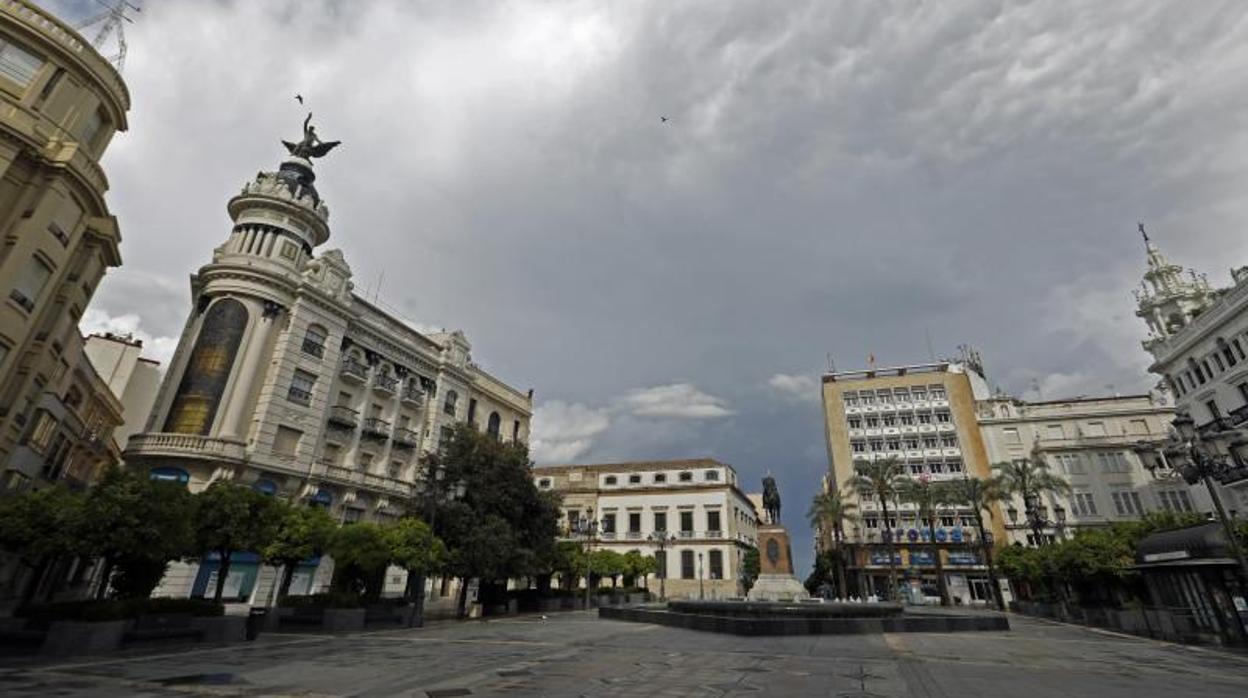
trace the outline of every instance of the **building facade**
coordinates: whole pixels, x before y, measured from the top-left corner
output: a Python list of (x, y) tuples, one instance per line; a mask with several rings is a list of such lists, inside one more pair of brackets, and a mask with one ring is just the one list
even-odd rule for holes
[[(1071, 536), (1081, 528), (1106, 526), (1116, 521), (1136, 519), (1152, 511), (1205, 512), (1211, 506), (1206, 493), (1167, 476), (1162, 450), (1175, 409), (1163, 393), (1031, 402), (1000, 394), (978, 403), (980, 427), (992, 464), (1041, 457), (1051, 472), (1065, 479), (1072, 488), (1071, 494), (1048, 494), (1042, 497), (1041, 517), (1049, 523), (1041, 534), (1047, 542)], [(1003, 507), (1009, 543), (1038, 544), (1018, 495)]]
[[(844, 544), (848, 547), (850, 584), (864, 596), (871, 594), (886, 595), (889, 570), (887, 541), (890, 536), (896, 543), (895, 563), (905, 581), (930, 596), (936, 595), (935, 555), (941, 555), (951, 595), (963, 603), (985, 603), (992, 595), (971, 508), (950, 506), (940, 512), (935, 542), (911, 503), (889, 508), (890, 520), (885, 522), (880, 504), (872, 498), (861, 499), (848, 485), (860, 464), (887, 459), (899, 460), (909, 476), (939, 482), (965, 477), (984, 478), (990, 473), (990, 463), (976, 417), (976, 401), (988, 397), (988, 388), (977, 360), (973, 358), (960, 362), (944, 362), (825, 374), (821, 385), (830, 468), (823, 485), (826, 491), (840, 491), (845, 500), (856, 505), (862, 521), (846, 526)], [(997, 541), (1005, 537), (997, 516), (984, 524), (992, 527)], [(832, 527), (822, 524), (820, 534), (827, 538)], [(830, 540), (819, 541), (826, 549)]]
[(154, 403), (161, 379), (160, 362), (142, 357), (143, 343), (130, 337), (108, 333), (90, 335), (85, 339), (84, 350), (96, 371), (106, 383), (110, 391), (121, 403), (123, 423), (115, 429), (113, 435), (116, 442), (124, 446), (128, 440), (129, 436), (143, 428)]
[(1248, 438), (1244, 438), (1248, 420), (1248, 266), (1231, 270), (1232, 286), (1214, 289), (1204, 276), (1169, 261), (1145, 233), (1146, 268), (1141, 289), (1135, 292), (1137, 314), (1148, 326), (1148, 336), (1142, 345), (1154, 358), (1149, 370), (1160, 376), (1175, 399), (1175, 410), (1190, 417), (1206, 441), (1235, 466), (1220, 479), (1219, 494), (1228, 511), (1248, 512)]
[[(317, 191), (311, 160), (291, 154), (276, 172), (261, 172), (227, 203), (232, 226), (210, 261), (191, 277), (192, 308), (144, 429), (130, 438), (125, 454), (127, 465), (147, 469), (153, 477), (184, 482), (194, 492), (222, 479), (285, 498), (327, 507), (340, 522), (391, 520), (407, 512), (420, 488), (422, 452), (433, 451), (454, 422), (469, 422), (503, 440), (528, 441), (532, 391), (519, 392), (471, 361), (471, 344), (461, 331), (426, 334), (353, 292), (351, 271), (340, 250), (319, 250), (330, 239), (329, 210)], [(215, 560), (208, 564), (178, 567), (168, 575), (159, 593), (171, 595), (198, 594), (211, 583)], [(272, 571), (247, 558), (227, 579), (228, 596), (245, 599), (255, 591), (257, 576)], [(330, 568), (309, 560), (312, 571), (300, 570), (296, 578), (318, 588)]]
[[(635, 550), (656, 559), (658, 571), (645, 581), (652, 592), (659, 592), (659, 578), (668, 598), (724, 598), (745, 596), (741, 578), (743, 555), (757, 544), (758, 512), (742, 490), (733, 467), (711, 459), (665, 461), (552, 466), (533, 469), (533, 478), (540, 491), (554, 491), (563, 495), (561, 527), (562, 539), (583, 541), (593, 549), (613, 550), (622, 554)], [(577, 521), (598, 521), (598, 528), (591, 539), (577, 533)], [(657, 536), (668, 540), (662, 551), (656, 541)]]
[(107, 268), (120, 265), (118, 227), (104, 199), (109, 183), (98, 163), (116, 130), (125, 130), (130, 95), (116, 70), (81, 37), (46, 11), (26, 2), (0, 3), (0, 146), (0, 229), (4, 232), (0, 254), (0, 491), (34, 487), (64, 477), (89, 481), (99, 462), (117, 456), (111, 433), (119, 421), (120, 408), (86, 358), (77, 325)]

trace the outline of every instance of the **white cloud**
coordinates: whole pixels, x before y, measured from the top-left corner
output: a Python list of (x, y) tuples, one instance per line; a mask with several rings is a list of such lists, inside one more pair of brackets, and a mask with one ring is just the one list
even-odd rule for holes
[(735, 414), (728, 406), (725, 400), (703, 392), (690, 383), (677, 383), (668, 385), (633, 390), (620, 400), (621, 406), (634, 415), (644, 417), (660, 417), (690, 419), (709, 419), (725, 417)]
[(540, 404), (533, 412), (531, 452), (535, 461), (542, 464), (563, 463), (571, 462), (591, 449), (595, 437), (606, 431), (611, 424), (607, 410), (593, 408), (577, 403), (570, 404), (560, 401), (551, 401)]
[(808, 374), (793, 374), (777, 373), (768, 378), (767, 385), (783, 398), (796, 402), (809, 402), (818, 403), (821, 398), (821, 384), (818, 377)]
[(164, 336), (155, 336), (142, 329), (142, 320), (138, 314), (130, 313), (114, 316), (99, 308), (89, 308), (81, 318), (79, 328), (82, 335), (111, 333), (116, 335), (129, 336), (143, 343), (142, 357), (159, 361), (163, 369), (172, 357), (176, 349), (178, 337)]

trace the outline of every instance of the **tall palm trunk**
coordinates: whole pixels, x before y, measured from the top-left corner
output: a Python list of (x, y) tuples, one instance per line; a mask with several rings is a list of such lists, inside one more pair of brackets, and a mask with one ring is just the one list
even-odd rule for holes
[(215, 588), (214, 601), (218, 603), (221, 601), (225, 584), (231, 564), (232, 553), (229, 551), (218, 551), (219, 555), (219, 566)]
[(896, 553), (894, 529), (890, 524), (889, 512), (886, 498), (881, 497), (880, 499), (885, 526), (889, 533), (887, 541), (888, 566), (889, 570), (889, 587), (884, 598), (887, 600), (897, 600), (897, 594)]
[(940, 602), (942, 606), (951, 606), (951, 601), (947, 583), (944, 572), (942, 556), (942, 549), (937, 544), (935, 529), (935, 515), (928, 515), (927, 520), (929, 531), (929, 535), (931, 542), (934, 557), (937, 580), (938, 591), (940, 598)]
[(975, 523), (988, 574), (993, 599), (998, 609), (1004, 611), (1005, 607), (1004, 601), (996, 574), (992, 556), (992, 550), (986, 539), (981, 510), (976, 506), (975, 515)]
[(844, 553), (841, 527), (837, 524), (834, 528), (833, 533), (834, 540), (835, 562), (834, 573), (836, 577), (837, 593), (837, 597), (843, 599), (848, 597)]

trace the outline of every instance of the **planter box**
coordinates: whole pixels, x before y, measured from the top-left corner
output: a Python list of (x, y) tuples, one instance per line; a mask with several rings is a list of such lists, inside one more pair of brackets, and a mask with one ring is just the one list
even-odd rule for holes
[(195, 617), (191, 619), (190, 625), (201, 632), (201, 641), (211, 643), (226, 643), (241, 642), (246, 639), (246, 630), (247, 616), (229, 616), (203, 617)]
[(41, 649), (42, 653), (55, 656), (86, 655), (115, 651), (120, 649), (125, 632), (131, 621), (123, 620), (99, 622), (54, 621), (51, 624)]
[(365, 625), (366, 609), (362, 608), (326, 608), (323, 613), (322, 622), (322, 629), (329, 632), (363, 631)]

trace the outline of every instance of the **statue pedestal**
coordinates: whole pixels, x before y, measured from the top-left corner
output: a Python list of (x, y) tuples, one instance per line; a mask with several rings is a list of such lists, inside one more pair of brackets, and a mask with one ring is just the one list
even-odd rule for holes
[(794, 576), (789, 535), (785, 528), (777, 524), (765, 524), (758, 529), (758, 537), (760, 560), (760, 574), (751, 588), (747, 598), (751, 601), (794, 601), (809, 598), (807, 591), (798, 579)]

